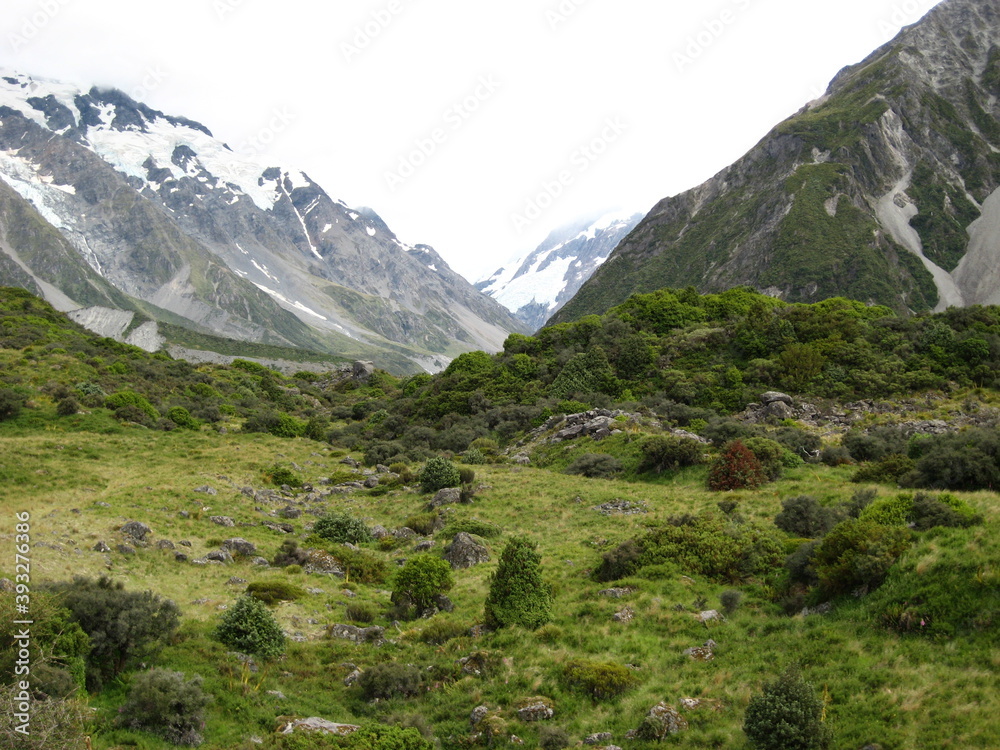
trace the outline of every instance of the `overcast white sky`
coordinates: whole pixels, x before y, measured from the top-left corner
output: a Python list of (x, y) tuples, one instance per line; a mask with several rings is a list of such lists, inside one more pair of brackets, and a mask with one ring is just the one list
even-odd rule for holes
[(374, 208), (404, 242), (432, 244), (454, 269), (474, 281), (538, 244), (552, 228), (586, 214), (611, 209), (646, 211), (660, 199), (698, 185), (741, 156), (773, 126), (819, 95), (840, 68), (859, 61), (934, 6), (934, 0), (710, 0), (704, 3), (664, 0), (275, 0), (5, 0), (0, 30), (0, 66), (69, 82), (115, 86), (165, 112), (199, 120), (236, 150), (254, 151), (264, 163), (300, 167), (337, 199)]

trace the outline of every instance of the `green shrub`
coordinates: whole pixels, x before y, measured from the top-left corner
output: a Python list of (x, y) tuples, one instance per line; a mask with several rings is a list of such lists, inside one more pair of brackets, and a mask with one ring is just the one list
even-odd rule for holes
[(286, 581), (273, 580), (249, 583), (245, 592), (250, 596), (268, 605), (272, 606), (284, 601), (294, 601), (305, 596), (307, 592), (302, 588)]
[(536, 629), (550, 620), (551, 595), (541, 576), (541, 558), (534, 543), (520, 535), (509, 540), (502, 551), (497, 569), (489, 577), (489, 589), (485, 604), (485, 625), (491, 629), (517, 625), (530, 629)]
[(898, 483), (901, 479), (915, 468), (915, 461), (904, 454), (891, 454), (876, 462), (865, 465), (858, 469), (850, 480), (856, 483)]
[(809, 750), (827, 748), (831, 738), (830, 732), (823, 722), (824, 705), (811, 686), (803, 680), (797, 670), (789, 669), (775, 681), (765, 685), (762, 692), (752, 697), (746, 711), (743, 729), (754, 750)]
[(420, 633), (419, 638), (421, 642), (437, 645), (442, 645), (450, 640), (468, 635), (470, 630), (469, 624), (453, 620), (440, 618), (434, 618)]
[(308, 558), (308, 551), (299, 547), (297, 541), (290, 539), (286, 539), (282, 543), (272, 562), (272, 566), (279, 567), (300, 566), (307, 562)]
[(919, 492), (914, 495), (904, 493), (893, 497), (880, 499), (869, 504), (859, 515), (860, 519), (887, 525), (911, 525), (918, 530), (924, 530), (935, 527), (968, 527), (981, 522), (982, 518), (967, 504), (949, 493), (944, 493), (936, 497), (923, 492)]
[(337, 560), (345, 572), (347, 580), (368, 585), (381, 584), (388, 580), (390, 573), (390, 567), (385, 558), (367, 550), (354, 550), (346, 546), (338, 546), (327, 550), (332, 557)]
[(458, 470), (450, 460), (440, 457), (432, 457), (426, 463), (418, 478), (423, 492), (430, 493), (446, 488), (457, 487), (461, 484), (461, 477)]
[(386, 700), (398, 697), (412, 697), (419, 693), (422, 682), (422, 671), (414, 665), (406, 665), (394, 662), (389, 662), (375, 665), (363, 671), (356, 683), (366, 701)]
[(471, 485), (475, 480), (476, 475), (474, 470), (464, 467), (459, 467), (460, 484), (465, 485)]
[(392, 593), (392, 601), (397, 605), (416, 608), (418, 612), (433, 607), (438, 597), (446, 593), (452, 588), (454, 582), (450, 565), (440, 557), (428, 554), (421, 554), (409, 559), (403, 567), (399, 569), (393, 578)]
[(240, 597), (230, 609), (223, 613), (220, 623), (215, 632), (216, 638), (228, 647), (239, 652), (265, 658), (274, 658), (280, 656), (285, 651), (285, 637), (280, 626), (264, 603), (248, 595)]
[(809, 496), (799, 496), (786, 499), (782, 503), (782, 509), (777, 515), (774, 520), (775, 525), (783, 531), (797, 537), (812, 538), (821, 537), (842, 520), (845, 514), (841, 509), (823, 507), (815, 498)]
[(773, 440), (762, 437), (751, 437), (744, 440), (744, 445), (750, 450), (760, 463), (768, 481), (775, 481), (780, 477), (787, 460), (787, 450), (780, 444)]
[(921, 447), (921, 455), (912, 473), (903, 478), (905, 486), (930, 489), (975, 491), (980, 490), (994, 490), (1000, 486), (1000, 431), (977, 429), (951, 435), (934, 436), (926, 440)]
[(290, 468), (276, 464), (264, 470), (264, 477), (266, 481), (276, 486), (287, 486), (295, 488), (303, 486), (303, 482), (302, 478)]
[(436, 513), (430, 512), (413, 515), (407, 518), (404, 523), (404, 526), (411, 529), (421, 535), (426, 536), (433, 534), (439, 521), (439, 517)]
[(566, 469), (566, 473), (591, 478), (609, 478), (621, 472), (623, 467), (621, 461), (613, 456), (606, 454), (585, 453), (574, 460), (570, 466)]
[(347, 618), (354, 622), (358, 622), (364, 624), (372, 623), (378, 615), (379, 609), (374, 603), (368, 602), (351, 602), (346, 606), (345, 613)]
[(117, 410), (124, 407), (133, 407), (140, 410), (149, 420), (156, 420), (160, 417), (159, 413), (145, 397), (131, 390), (124, 390), (112, 394), (106, 397), (105, 402), (106, 409)]
[(422, 735), (417, 728), (396, 726), (380, 723), (364, 724), (360, 729), (340, 741), (339, 747), (349, 750), (434, 750), (434, 744)]
[(654, 472), (658, 474), (663, 472), (700, 464), (704, 462), (704, 446), (699, 442), (693, 439), (670, 435), (656, 435), (645, 438), (640, 444), (641, 458), (639, 468), (639, 472)]
[(462, 455), (462, 459), (465, 464), (472, 465), (482, 465), (487, 463), (486, 457), (478, 448), (468, 448)]
[(150, 658), (172, 634), (179, 624), (179, 608), (172, 601), (162, 599), (150, 591), (140, 592), (126, 591), (123, 584), (103, 577), (95, 581), (77, 576), (70, 582), (54, 584), (51, 589), (58, 594), (61, 605), (66, 608), (89, 638), (91, 647), (88, 657), (88, 688), (99, 689), (104, 679), (113, 677), (144, 659)]
[(708, 488), (712, 491), (725, 491), (743, 489), (754, 489), (764, 484), (767, 480), (767, 476), (760, 462), (756, 457), (740, 440), (736, 440), (726, 446), (720, 455), (711, 464), (708, 477)]
[(729, 589), (720, 593), (720, 605), (725, 615), (732, 615), (737, 611), (742, 603), (743, 599), (743, 593), (734, 589)]
[(812, 563), (821, 587), (826, 595), (833, 596), (848, 593), (857, 589), (872, 590), (880, 584), (893, 564), (911, 545), (912, 535), (908, 528), (897, 526), (884, 526), (867, 519), (848, 519), (831, 530), (816, 549)]
[(166, 417), (179, 427), (187, 429), (195, 430), (199, 429), (200, 424), (190, 413), (186, 408), (179, 406), (174, 406), (167, 409)]
[(58, 416), (72, 416), (78, 413), (80, 409), (80, 403), (73, 396), (68, 396), (57, 401), (56, 412)]
[(842, 445), (848, 450), (855, 461), (864, 462), (879, 461), (893, 454), (907, 454), (908, 438), (898, 427), (885, 426), (876, 428), (867, 433), (856, 431), (847, 432), (842, 439)]
[(569, 734), (563, 728), (554, 726), (543, 726), (539, 732), (539, 747), (543, 750), (561, 750), (572, 745)]
[(582, 660), (573, 660), (564, 667), (564, 678), (571, 688), (582, 691), (596, 701), (612, 699), (620, 696), (637, 685), (639, 681), (630, 669), (618, 664), (606, 662), (594, 662)]
[(202, 678), (197, 675), (187, 681), (183, 672), (175, 672), (162, 669), (153, 669), (134, 677), (125, 702), (119, 710), (117, 723), (121, 726), (146, 732), (159, 736), (175, 745), (198, 746), (203, 740), (201, 733), (205, 723), (205, 710), (212, 698), (202, 691)]
[(372, 540), (371, 532), (364, 522), (341, 511), (332, 511), (320, 517), (313, 526), (313, 533), (326, 540), (341, 544), (361, 544)]

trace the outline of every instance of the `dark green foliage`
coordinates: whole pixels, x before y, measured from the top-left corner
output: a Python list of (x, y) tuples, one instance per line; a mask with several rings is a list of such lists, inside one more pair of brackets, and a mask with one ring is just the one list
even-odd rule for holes
[[(31, 593), (31, 646), (32, 652), (31, 681), (34, 688), (54, 697), (64, 697), (74, 690), (84, 688), (88, 655), (91, 648), (89, 638), (78, 623), (73, 620), (72, 613), (60, 605), (58, 595), (39, 589)], [(13, 623), (19, 619), (13, 595), (0, 598), (0, 676), (0, 683), (14, 678), (19, 646), (15, 635), (22, 627)], [(43, 666), (49, 671), (47, 675), (41, 671)]]
[(704, 462), (704, 446), (696, 440), (670, 435), (653, 435), (644, 439), (640, 446), (642, 456), (639, 466), (641, 472), (651, 471), (658, 474), (663, 472), (700, 464)]
[(386, 700), (399, 697), (407, 698), (417, 695), (420, 690), (422, 682), (422, 672), (417, 666), (391, 662), (374, 665), (364, 670), (358, 679), (357, 684), (364, 699), (368, 701), (379, 700)]
[(761, 693), (752, 697), (747, 708), (743, 729), (754, 750), (809, 750), (827, 748), (831, 739), (831, 733), (823, 722), (824, 705), (810, 684), (805, 682), (797, 670), (789, 669), (775, 681), (765, 684)]
[(813, 564), (816, 551), (822, 540), (811, 540), (801, 544), (785, 559), (785, 567), (789, 575), (790, 582), (813, 586), (819, 582)]
[(912, 534), (906, 527), (882, 525), (862, 518), (845, 520), (829, 532), (815, 551), (812, 563), (822, 590), (826, 596), (835, 596), (852, 592), (856, 589), (871, 590), (877, 588), (894, 563), (911, 546)]
[(313, 533), (318, 536), (329, 541), (341, 544), (361, 544), (372, 540), (371, 532), (362, 520), (355, 518), (342, 511), (332, 511), (320, 517), (313, 526)]
[(490, 577), (488, 594), (485, 602), (484, 623), (489, 628), (499, 628), (517, 625), (529, 629), (536, 629), (550, 620), (552, 600), (550, 590), (541, 577), (541, 557), (536, 551), (537, 545), (525, 537), (518, 536), (509, 540), (502, 551), (497, 569)]
[(293, 565), (301, 565), (305, 564), (308, 558), (308, 551), (299, 547), (297, 541), (290, 539), (286, 539), (282, 543), (272, 562), (273, 567), (285, 567)]
[(625, 666), (608, 662), (594, 662), (575, 659), (566, 665), (563, 672), (566, 681), (570, 687), (582, 691), (596, 701), (607, 700), (619, 697), (637, 685), (639, 681), (633, 672)]
[(438, 645), (442, 645), (450, 640), (468, 635), (470, 630), (469, 626), (465, 623), (447, 619), (435, 618), (421, 632), (419, 637), (422, 642)]
[(426, 463), (418, 478), (423, 492), (428, 493), (436, 492), (441, 489), (456, 487), (461, 484), (460, 472), (450, 460), (440, 457), (431, 457)]
[(205, 709), (211, 702), (211, 697), (202, 691), (202, 678), (197, 675), (187, 681), (183, 673), (159, 669), (153, 669), (136, 676), (132, 682), (125, 702), (119, 710), (118, 725), (150, 733), (161, 737), (174, 745), (197, 746), (203, 742), (201, 732), (205, 723)]
[(730, 589), (720, 593), (720, 605), (725, 615), (732, 615), (737, 611), (742, 603), (743, 599), (743, 593), (734, 589)]
[(264, 603), (248, 595), (244, 595), (237, 599), (233, 606), (224, 612), (215, 633), (217, 639), (230, 648), (239, 652), (265, 658), (276, 658), (285, 652), (285, 637), (280, 626)]
[(605, 582), (615, 581), (629, 576), (639, 569), (644, 547), (638, 540), (629, 539), (603, 555), (601, 563), (593, 573), (595, 580)]
[(921, 444), (921, 455), (913, 472), (905, 477), (903, 481), (906, 486), (930, 489), (960, 490), (995, 490), (1000, 487), (1000, 431), (977, 429), (950, 435), (933, 436)]
[(982, 518), (967, 504), (949, 493), (933, 496), (923, 492), (918, 492), (914, 495), (905, 493), (872, 502), (860, 512), (859, 519), (886, 525), (909, 525), (918, 530), (924, 530), (940, 526), (965, 528), (982, 522)]
[(708, 477), (708, 488), (713, 491), (725, 491), (743, 489), (754, 489), (766, 483), (767, 476), (759, 460), (740, 440), (735, 440), (724, 448), (721, 454), (711, 464)]
[(570, 466), (566, 468), (566, 473), (592, 478), (609, 478), (621, 472), (623, 467), (621, 461), (613, 456), (606, 454), (585, 453), (576, 458)]
[(16, 418), (20, 413), (24, 403), (24, 399), (16, 390), (5, 388), (0, 390), (0, 421)]
[(78, 413), (80, 409), (80, 404), (74, 397), (69, 396), (58, 400), (56, 407), (56, 413), (60, 416), (72, 416)]
[[(765, 475), (769, 481), (776, 481), (781, 475), (782, 471), (789, 459), (789, 453), (782, 445), (771, 439), (762, 437), (749, 437), (742, 442), (751, 451), (760, 463)], [(790, 457), (794, 460), (794, 456)]]
[(285, 581), (276, 580), (252, 582), (247, 586), (246, 594), (268, 605), (272, 606), (284, 601), (294, 601), (305, 596), (306, 592), (303, 588)]
[(434, 750), (434, 744), (420, 734), (418, 728), (394, 726), (379, 723), (365, 724), (357, 731), (342, 740), (339, 746), (347, 750)]
[(782, 509), (775, 518), (774, 522), (777, 527), (785, 532), (797, 537), (811, 538), (820, 537), (825, 534), (844, 518), (845, 513), (841, 509), (823, 507), (815, 498), (808, 496), (798, 496), (786, 499), (782, 503)]
[(166, 417), (179, 427), (187, 429), (195, 430), (199, 428), (200, 424), (197, 419), (191, 416), (190, 412), (185, 408), (180, 406), (175, 406), (168, 409), (166, 413)]
[(368, 602), (350, 602), (345, 609), (345, 613), (348, 619), (354, 622), (365, 624), (372, 623), (378, 615), (379, 609), (374, 603)]
[(264, 471), (265, 480), (276, 486), (287, 486), (295, 488), (302, 486), (303, 482), (302, 478), (290, 468), (279, 464), (275, 464)]
[[(686, 516), (673, 518), (637, 541), (640, 552), (635, 562), (636, 569), (649, 565), (674, 564), (684, 573), (702, 575), (720, 581), (738, 581), (767, 573), (779, 566), (783, 559), (781, 543), (775, 530), (749, 523), (742, 523), (718, 513), (705, 513), (698, 516)], [(603, 566), (596, 571), (599, 576), (605, 572)]]
[(465, 485), (471, 485), (475, 480), (475, 471), (465, 467), (459, 467), (460, 484)]
[(91, 646), (88, 658), (88, 686), (98, 688), (104, 679), (113, 677), (157, 651), (178, 626), (180, 611), (176, 604), (149, 591), (141, 592), (126, 591), (123, 584), (102, 576), (98, 581), (77, 577), (72, 582), (53, 584), (51, 589), (59, 595), (61, 604), (70, 612), (74, 620), (89, 637)]
[(572, 745), (569, 734), (561, 727), (547, 725), (542, 727), (539, 732), (539, 747), (543, 750), (561, 750)]
[(840, 445), (832, 445), (823, 448), (820, 455), (820, 461), (827, 466), (839, 466), (854, 463), (848, 450), (844, 447)]
[(434, 533), (435, 529), (439, 522), (439, 517), (437, 513), (433, 512), (429, 512), (408, 517), (403, 524), (406, 527), (411, 529), (421, 535), (428, 536)]
[(110, 409), (117, 410), (123, 407), (133, 407), (139, 410), (151, 420), (155, 420), (159, 418), (159, 413), (152, 405), (147, 398), (131, 390), (124, 390), (112, 394), (105, 399), (105, 406)]
[(854, 461), (878, 461), (894, 454), (907, 454), (908, 438), (903, 432), (896, 428), (890, 427), (878, 427), (867, 433), (855, 431), (848, 432), (842, 439), (842, 444), (849, 452)]
[(403, 567), (397, 571), (393, 578), (392, 591), (392, 600), (395, 604), (407, 607), (412, 606), (421, 611), (434, 606), (436, 599), (451, 589), (454, 584), (450, 565), (440, 557), (428, 554), (421, 554), (409, 559)]
[(915, 466), (914, 460), (903, 454), (890, 454), (879, 460), (859, 468), (852, 477), (851, 481), (857, 483), (887, 483), (894, 484), (899, 482), (905, 476), (912, 472)]
[(355, 582), (365, 584), (381, 584), (388, 580), (390, 573), (389, 565), (385, 558), (381, 556), (363, 549), (359, 550), (354, 550), (344, 544), (327, 550), (332, 557), (336, 559), (344, 570), (348, 579)]

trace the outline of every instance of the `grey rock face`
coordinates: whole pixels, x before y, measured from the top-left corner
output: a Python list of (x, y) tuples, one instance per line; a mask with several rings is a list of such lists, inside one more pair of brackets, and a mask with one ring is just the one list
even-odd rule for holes
[(490, 560), (489, 552), (486, 547), (477, 543), (468, 533), (459, 532), (445, 549), (444, 557), (451, 565), (453, 569), (466, 569)]

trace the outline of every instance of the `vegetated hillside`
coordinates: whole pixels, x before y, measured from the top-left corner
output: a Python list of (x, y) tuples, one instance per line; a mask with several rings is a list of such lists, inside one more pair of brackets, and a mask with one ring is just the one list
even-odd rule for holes
[(773, 129), (748, 154), (699, 187), (661, 201), (550, 322), (558, 323), (605, 311), (635, 293), (691, 285), (706, 293), (746, 284), (793, 302), (812, 302), (837, 295), (916, 312), (954, 305), (995, 304), (1000, 300), (997, 276), (995, 215), (1000, 174), (997, 90), (1000, 55), (1000, 4), (994, 0), (946, 0), (863, 61), (840, 72), (824, 95)]
[[(458, 748), (506, 745), (514, 735), (527, 747), (564, 747), (587, 738), (624, 747), (751, 747), (747, 738), (776, 733), (780, 716), (760, 710), (760, 698), (791, 665), (785, 699), (803, 747), (997, 747), (994, 649), (1000, 613), (997, 392), (955, 353), (979, 348), (979, 362), (993, 362), (998, 311), (989, 307), (908, 320), (846, 301), (791, 306), (740, 289), (720, 296), (667, 291), (634, 299), (611, 314), (512, 339), (501, 356), (464, 355), (442, 376), (286, 376), (247, 364), (195, 367), (90, 336), (37, 299), (7, 290), (0, 297), (0, 472), (3, 516), (30, 512), (29, 529), (4, 532), (30, 534), (35, 743), (16, 747), (72, 747), (87, 733), (94, 747), (162, 748), (184, 743), (213, 748)], [(858, 372), (889, 372), (874, 400), (842, 405), (815, 398), (834, 381), (823, 367), (788, 396), (769, 395), (770, 406), (726, 418), (719, 372), (734, 381), (751, 366), (736, 339), (749, 319), (832, 356), (854, 351)], [(614, 332), (654, 349), (648, 369), (621, 370), (617, 352), (581, 361)], [(308, 716), (361, 727), (341, 738), (275, 732)], [(12, 628), (15, 599), (4, 593), (2, 628)], [(0, 642), (4, 676), (16, 657), (7, 637)], [(659, 381), (652, 363), (670, 356), (673, 369)], [(938, 379), (906, 390), (906, 372)], [(149, 699), (158, 690), (177, 699), (168, 710)], [(846, 383), (851, 401), (864, 396), (863, 379)], [(13, 712), (4, 712), (2, 742), (11, 743)], [(670, 399), (662, 384), (687, 385)], [(130, 629), (112, 629), (105, 612)], [(0, 573), (15, 581), (12, 561)]]

